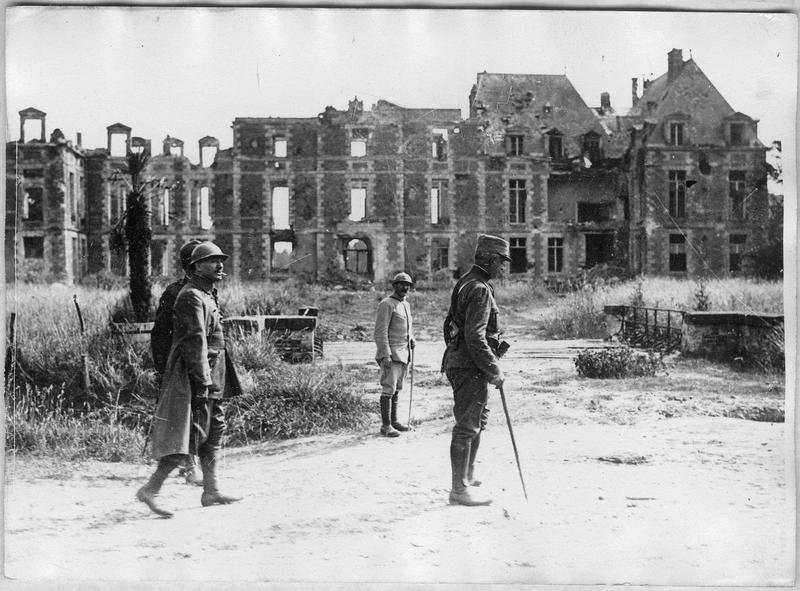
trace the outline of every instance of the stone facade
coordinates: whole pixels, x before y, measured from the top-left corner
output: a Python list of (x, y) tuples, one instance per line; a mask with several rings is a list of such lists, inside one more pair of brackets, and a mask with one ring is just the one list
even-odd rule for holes
[[(669, 73), (647, 84), (641, 98), (634, 89), (632, 110), (617, 116), (605, 92), (598, 108), (589, 108), (565, 76), (479, 73), (470, 94), (469, 118), (463, 120), (459, 109), (404, 108), (382, 100), (368, 109), (355, 97), (344, 110), (328, 107), (314, 118), (235, 118), (232, 147), (220, 151), (218, 139), (207, 136), (199, 140), (201, 163), (195, 166), (183, 154), (183, 141), (167, 136), (148, 166), (153, 234), (152, 267), (154, 276), (178, 274), (177, 250), (189, 238), (213, 239), (230, 255), (229, 274), (244, 281), (291, 275), (316, 280), (348, 277), (383, 282), (402, 269), (418, 279), (459, 275), (470, 266), (478, 232), (500, 235), (512, 242), (511, 274), (559, 283), (581, 269), (601, 264), (652, 274), (736, 273), (742, 249), (760, 241), (766, 212), (765, 149), (756, 138), (756, 121), (732, 110), (692, 61), (682, 62), (679, 49), (669, 53)], [(31, 270), (69, 282), (98, 271), (125, 272), (125, 253), (112, 248), (110, 229), (121, 220), (125, 202), (124, 151), (150, 149), (150, 140), (131, 136), (131, 129), (119, 122), (108, 127), (108, 147), (88, 151), (57, 136), (44, 141), (44, 113), (30, 109), (21, 112), (21, 140), (8, 144), (6, 272), (9, 278)], [(32, 220), (20, 215), (21, 194), (41, 186), (43, 220)], [(22, 132), (28, 119), (41, 121), (42, 137), (25, 138)], [(71, 178), (76, 179), (74, 193), (59, 189)]]

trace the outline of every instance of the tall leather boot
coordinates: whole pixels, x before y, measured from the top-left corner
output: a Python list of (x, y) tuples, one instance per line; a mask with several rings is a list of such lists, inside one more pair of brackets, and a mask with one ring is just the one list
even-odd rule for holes
[(475, 487), (480, 486), (483, 482), (474, 478), (474, 468), (475, 460), (480, 443), (481, 435), (481, 431), (478, 434), (474, 436), (471, 442), (468, 468), (467, 475), (467, 485)]
[(380, 431), (381, 434), (388, 437), (397, 437), (401, 434), (392, 426), (390, 417), (392, 404), (392, 397), (382, 395), (380, 398), (380, 405), (382, 424)]
[(234, 497), (221, 494), (218, 489), (216, 474), (216, 450), (209, 450), (200, 454), (200, 462), (204, 478), (204, 482), (203, 486), (204, 490), (201, 496), (201, 505), (205, 507), (217, 504), (230, 504), (241, 500), (241, 497)]
[(397, 420), (398, 394), (396, 391), (391, 398), (391, 410), (390, 414), (391, 420), (391, 426), (398, 431), (403, 432), (409, 431), (411, 428), (402, 424)]
[(474, 494), (467, 485), (466, 478), (469, 463), (470, 453), (470, 441), (456, 440), (452, 440), (450, 450), (452, 481), (452, 486), (449, 498), (449, 503), (468, 506), (479, 506), (491, 504), (491, 499), (486, 499)]
[(156, 498), (164, 482), (169, 475), (171, 471), (179, 465), (183, 458), (181, 455), (170, 455), (160, 458), (157, 468), (147, 483), (138, 490), (135, 497), (146, 505), (156, 514), (166, 518), (172, 517), (173, 513), (158, 506), (156, 502)]

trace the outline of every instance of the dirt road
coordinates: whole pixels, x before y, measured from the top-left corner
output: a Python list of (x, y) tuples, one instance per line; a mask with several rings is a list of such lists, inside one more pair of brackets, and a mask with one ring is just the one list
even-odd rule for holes
[[(618, 382), (614, 401), (583, 383), (577, 390), (569, 380), (549, 390), (543, 380), (573, 372), (569, 345), (520, 344), (506, 363), (510, 405), (529, 497), (524, 499), (499, 399), (493, 393), (491, 422), (482, 443), (478, 471), (495, 504), (476, 508), (448, 506), (449, 389), (434, 370), (438, 366), (437, 345), (420, 343), (414, 415), (426, 420), (398, 439), (379, 438), (377, 432), (340, 434), (226, 450), (221, 476), (223, 488), (244, 495), (243, 502), (225, 507), (200, 508), (200, 490), (173, 477), (163, 488), (163, 504), (178, 511), (172, 520), (155, 519), (132, 495), (152, 470), (146, 465), (86, 464), (59, 480), (38, 478), (21, 459), (8, 461), (6, 492), (6, 575), (22, 580), (79, 580), (242, 581), (371, 583), (580, 583), (688, 585), (790, 585), (794, 571), (794, 505), (785, 424), (706, 416), (668, 416), (651, 410), (654, 399), (674, 401), (655, 392), (644, 402), (637, 386)], [(326, 349), (327, 362), (370, 362), (370, 346), (344, 344)], [(613, 412), (632, 414), (627, 422), (609, 421), (598, 404), (623, 404)], [(757, 388), (756, 381), (737, 385), (746, 390)]]

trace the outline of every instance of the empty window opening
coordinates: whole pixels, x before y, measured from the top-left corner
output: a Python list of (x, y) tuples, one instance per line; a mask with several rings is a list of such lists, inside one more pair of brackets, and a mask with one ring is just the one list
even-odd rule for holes
[(171, 144), (169, 150), (170, 157), (171, 156), (183, 157), (183, 145), (179, 144)]
[(154, 276), (162, 276), (171, 275), (168, 244), (164, 241), (157, 240), (151, 242), (151, 271)]
[(731, 213), (732, 219), (741, 220), (745, 219), (746, 211), (745, 207), (746, 195), (746, 175), (745, 171), (729, 171), (729, 189)]
[(548, 135), (548, 153), (550, 157), (555, 160), (561, 159), (563, 156), (562, 137), (559, 135)]
[(291, 262), (293, 250), (293, 243), (288, 241), (280, 241), (272, 243), (272, 248), (271, 269), (274, 271), (283, 271), (289, 269)]
[(289, 229), (290, 225), (289, 210), (289, 191), (288, 186), (274, 186), (272, 192), (272, 215), (273, 229)]
[(669, 215), (674, 218), (683, 218), (686, 214), (685, 205), (686, 207), (686, 172), (682, 170), (670, 170), (668, 174), (669, 182)]
[(614, 236), (610, 233), (604, 233), (600, 234), (585, 234), (585, 267), (590, 268), (600, 264), (607, 264), (612, 262), (614, 242)]
[(363, 220), (366, 216), (367, 186), (367, 181), (353, 181), (351, 185), (350, 194), (350, 209), (349, 220), (354, 221), (358, 221)]
[(612, 204), (583, 202), (577, 202), (577, 220), (579, 223), (594, 222), (605, 222), (611, 220), (611, 210)]
[(199, 194), (199, 218), (201, 229), (209, 229), (213, 223), (210, 214), (210, 192), (209, 187), (201, 187)]
[(510, 134), (506, 136), (506, 147), (507, 155), (512, 156), (522, 156), (524, 153), (524, 136), (520, 134)]
[(563, 238), (559, 237), (553, 237), (547, 240), (548, 249), (547, 253), (548, 257), (548, 272), (553, 273), (563, 272), (563, 265), (564, 249)]
[(274, 141), (274, 156), (283, 158), (287, 156), (287, 139), (280, 137), (276, 137)]
[(25, 143), (33, 141), (41, 141), (44, 136), (44, 120), (40, 119), (26, 119), (23, 124), (23, 131)]
[(439, 180), (433, 180), (430, 196), (430, 220), (431, 224), (438, 224), (442, 223), (443, 206), (447, 191), (447, 181)]
[(369, 274), (371, 267), (371, 252), (367, 244), (363, 241), (359, 239), (351, 239), (346, 244), (343, 253), (345, 264), (345, 270), (363, 275)]
[(686, 243), (686, 238), (681, 234), (669, 234), (669, 272), (686, 272), (687, 268)]
[(525, 223), (526, 218), (525, 215), (527, 195), (526, 188), (526, 181), (523, 179), (509, 179), (509, 223)]
[(23, 237), (23, 255), (25, 259), (44, 259), (44, 237)]
[(216, 157), (218, 150), (218, 146), (204, 146), (201, 150), (201, 161), (203, 167), (209, 167), (214, 161)]
[(510, 238), (510, 254), (511, 258), (510, 267), (510, 273), (525, 273), (528, 269), (526, 239), (524, 238)]
[(124, 134), (114, 133), (110, 137), (111, 153), (111, 157), (122, 157), (126, 156), (128, 144), (128, 136)]
[(433, 129), (432, 132), (433, 136), (432, 145), (432, 157), (441, 161), (446, 160), (447, 148), (447, 135), (448, 133), (447, 129)]
[(592, 166), (592, 164), (597, 163), (600, 159), (600, 142), (599, 137), (593, 134), (587, 134), (583, 139), (583, 149), (585, 158), (589, 161), (584, 163), (588, 167)]
[(729, 268), (730, 272), (737, 272), (741, 271), (742, 258), (746, 248), (747, 235), (743, 234), (731, 234), (729, 237)]
[(77, 215), (78, 211), (77, 202), (77, 191), (75, 175), (72, 171), (68, 176), (68, 187), (69, 202), (70, 218), (73, 224), (77, 221)]
[(730, 123), (730, 139), (731, 145), (738, 146), (746, 145), (745, 124), (743, 123)]
[(670, 145), (677, 146), (683, 145), (684, 141), (684, 124), (673, 122), (669, 124), (669, 136), (668, 140)]
[(162, 192), (160, 200), (158, 204), (158, 222), (162, 225), (169, 225), (170, 205), (170, 190), (166, 187)]
[(351, 133), (351, 157), (361, 157), (366, 156), (366, 146), (369, 133), (369, 129), (359, 128), (354, 128)]
[(449, 240), (445, 239), (433, 239), (431, 246), (431, 270), (436, 271), (444, 269), (449, 269)]
[(22, 172), (24, 178), (39, 178), (43, 177), (43, 168), (32, 168), (30, 169), (24, 169)]
[(31, 187), (26, 190), (24, 196), (22, 206), (22, 219), (30, 221), (43, 221), (43, 188)]

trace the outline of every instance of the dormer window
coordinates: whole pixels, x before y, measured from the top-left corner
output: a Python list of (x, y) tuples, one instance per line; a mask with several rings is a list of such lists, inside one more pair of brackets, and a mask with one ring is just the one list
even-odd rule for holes
[(557, 132), (549, 134), (545, 136), (547, 139), (547, 150), (551, 159), (555, 160), (559, 160), (563, 158), (563, 153), (562, 136)]
[(747, 145), (746, 132), (746, 124), (741, 122), (729, 123), (730, 137), (730, 144), (734, 146), (743, 146)]
[(600, 138), (596, 133), (590, 132), (583, 136), (583, 149), (584, 155), (589, 161), (588, 166), (599, 161), (600, 159)]
[(543, 112), (546, 114), (550, 114), (552, 111), (552, 106), (549, 102), (549, 101), (545, 103), (543, 107)]
[(670, 122), (668, 128), (668, 141), (669, 145), (676, 146), (680, 146), (684, 144), (684, 123), (680, 122)]

